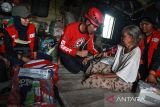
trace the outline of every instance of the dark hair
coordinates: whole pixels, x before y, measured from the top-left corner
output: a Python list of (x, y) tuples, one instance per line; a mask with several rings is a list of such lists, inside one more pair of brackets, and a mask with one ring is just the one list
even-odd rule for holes
[(152, 24), (153, 28), (153, 29), (157, 29), (156, 22), (156, 21), (149, 17), (143, 17), (142, 19), (141, 17), (140, 23), (145, 22)]
[(122, 33), (123, 35), (126, 31), (128, 35), (133, 37), (134, 41), (134, 45), (137, 46), (138, 45), (142, 35), (141, 31), (139, 27), (135, 25), (131, 25), (124, 27), (122, 31)]
[(153, 26), (155, 24), (154, 20), (153, 20), (149, 17), (145, 17), (141, 18), (140, 22), (144, 21), (152, 24)]

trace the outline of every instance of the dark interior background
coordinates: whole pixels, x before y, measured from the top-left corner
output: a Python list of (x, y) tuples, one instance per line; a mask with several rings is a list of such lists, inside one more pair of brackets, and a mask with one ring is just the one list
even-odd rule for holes
[[(111, 44), (112, 45), (120, 43), (121, 37), (121, 31), (123, 27), (127, 25), (134, 24), (139, 26), (139, 22), (142, 17), (149, 17), (156, 22), (157, 29), (158, 28), (160, 28), (160, 1), (158, 0), (73, 0), (65, 0), (63, 7), (64, 11), (70, 11), (76, 16), (76, 20), (80, 20), (83, 19), (83, 16), (88, 8), (93, 7), (98, 7), (104, 14), (107, 13), (111, 15), (116, 18), (115, 25), (112, 38), (111, 40), (101, 38), (101, 32), (103, 27), (99, 28), (97, 32), (96, 33), (96, 37), (99, 38), (97, 43), (99, 43), (95, 45), (98, 47), (101, 47), (106, 46)], [(75, 10), (74, 7), (78, 7), (79, 10)]]
[[(33, 15), (39, 19), (40, 19), (49, 23), (54, 19), (58, 19), (56, 18), (60, 16), (60, 20), (64, 20), (64, 24), (65, 26), (68, 22), (66, 20), (66, 13), (69, 12), (73, 15), (75, 21), (83, 20), (84, 19), (84, 15), (88, 8), (93, 7), (98, 7), (104, 14), (107, 13), (111, 15), (116, 18), (112, 39), (110, 40), (102, 38), (101, 35), (102, 29), (103, 27), (101, 26), (96, 33), (96, 47), (100, 49), (104, 46), (108, 45), (112, 44), (111, 45), (120, 43), (121, 37), (121, 31), (123, 27), (130, 24), (134, 24), (139, 25), (139, 21), (141, 18), (146, 16), (149, 17), (155, 21), (158, 28), (160, 28), (160, 1), (158, 0), (0, 0), (0, 4), (6, 1), (7, 1), (15, 5), (18, 5), (22, 3), (28, 6), (31, 10)], [(5, 15), (9, 16), (11, 15), (10, 13), (6, 13), (0, 10), (1, 14), (2, 15), (7, 16)]]

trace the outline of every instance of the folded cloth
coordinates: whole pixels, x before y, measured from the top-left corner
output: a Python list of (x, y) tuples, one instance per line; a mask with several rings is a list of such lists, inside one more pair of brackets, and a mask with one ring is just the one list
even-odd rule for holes
[(15, 39), (15, 42), (21, 44), (28, 44), (32, 41), (26, 41), (18, 39)]

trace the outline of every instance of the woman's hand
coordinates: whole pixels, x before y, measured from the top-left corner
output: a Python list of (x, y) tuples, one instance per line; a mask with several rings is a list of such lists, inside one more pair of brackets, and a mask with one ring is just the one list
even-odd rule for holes
[(30, 61), (30, 58), (25, 57), (22, 55), (18, 54), (18, 59), (19, 59), (25, 62), (26, 63)]
[(152, 83), (157, 84), (156, 76), (156, 72), (154, 70), (150, 70), (149, 72), (149, 76), (146, 78), (146, 82), (148, 82)]
[(110, 57), (116, 54), (117, 50), (117, 47), (112, 47), (111, 49), (103, 53), (103, 57)]
[(146, 79), (145, 81), (151, 83), (157, 84), (157, 81), (155, 76), (151, 74), (149, 74), (149, 75)]
[(103, 57), (108, 58), (106, 57), (111, 57), (112, 54), (108, 52), (104, 52), (103, 55)]
[(22, 61), (24, 61), (26, 63), (30, 61), (30, 58), (24, 57), (22, 57)]

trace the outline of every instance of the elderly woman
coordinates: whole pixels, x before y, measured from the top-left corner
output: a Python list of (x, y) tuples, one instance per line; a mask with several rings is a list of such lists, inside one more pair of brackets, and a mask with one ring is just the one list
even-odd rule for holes
[(118, 47), (117, 51), (115, 55), (113, 64), (111, 66), (101, 62), (99, 62), (95, 64), (91, 64), (88, 68), (86, 72), (87, 75), (90, 75), (81, 83), (86, 87), (88, 87), (93, 88), (91, 87), (100, 88), (105, 88), (111, 90), (125, 92), (131, 91), (132, 87), (132, 83), (136, 80), (139, 66), (140, 60), (140, 54), (141, 56), (140, 50), (138, 46), (139, 40), (141, 36), (141, 33), (140, 28), (134, 25), (130, 25), (125, 27), (124, 26), (122, 33), (122, 40), (121, 44), (116, 47)]

